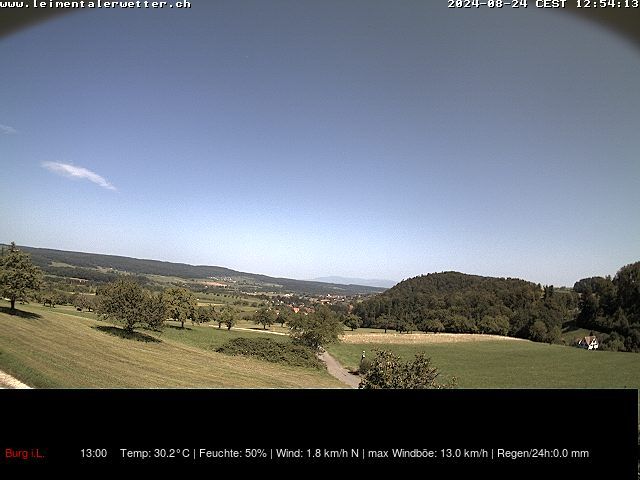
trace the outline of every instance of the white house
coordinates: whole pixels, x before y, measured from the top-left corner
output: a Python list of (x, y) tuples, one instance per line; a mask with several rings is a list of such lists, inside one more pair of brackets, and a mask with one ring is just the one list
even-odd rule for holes
[(599, 344), (596, 336), (585, 336), (578, 341), (577, 344), (578, 347), (590, 350), (593, 350), (598, 349)]

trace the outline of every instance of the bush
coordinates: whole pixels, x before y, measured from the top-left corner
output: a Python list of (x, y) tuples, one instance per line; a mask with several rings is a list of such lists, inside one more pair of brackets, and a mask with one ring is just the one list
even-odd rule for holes
[(312, 349), (301, 345), (297, 345), (287, 342), (279, 342), (269, 338), (261, 338), (255, 339), (240, 337), (231, 340), (216, 350), (217, 352), (229, 355), (239, 355), (248, 356), (275, 363), (291, 366), (304, 367), (308, 367), (321, 369), (326, 367), (317, 357)]
[(422, 353), (418, 353), (413, 361), (406, 362), (391, 352), (383, 350), (376, 350), (376, 355), (359, 385), (360, 389), (435, 389), (454, 388), (456, 384), (455, 377), (447, 383), (436, 383), (439, 374), (438, 369), (431, 364), (431, 360)]

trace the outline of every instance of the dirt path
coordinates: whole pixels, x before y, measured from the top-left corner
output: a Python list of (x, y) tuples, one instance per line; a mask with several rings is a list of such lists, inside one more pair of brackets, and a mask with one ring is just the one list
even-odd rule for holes
[(333, 357), (325, 350), (319, 357), (326, 364), (328, 372), (337, 379), (353, 388), (358, 388), (360, 381), (359, 377), (350, 373)]
[[(271, 331), (271, 330), (256, 329), (239, 327), (233, 327), (233, 330), (249, 331), (252, 332), (263, 333), (277, 335), (288, 335), (288, 334), (280, 332)], [(214, 327), (214, 325), (210, 325), (210, 327)]]
[(10, 375), (0, 371), (0, 389), (4, 388), (15, 389), (30, 389), (31, 387), (21, 382)]

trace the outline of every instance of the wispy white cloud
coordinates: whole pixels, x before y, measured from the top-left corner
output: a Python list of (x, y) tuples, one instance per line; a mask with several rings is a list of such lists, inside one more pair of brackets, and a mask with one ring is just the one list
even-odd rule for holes
[(17, 130), (14, 128), (8, 125), (0, 124), (0, 133), (3, 134), (8, 135), (12, 135), (17, 133)]
[(86, 179), (104, 188), (112, 190), (117, 190), (114, 186), (103, 177), (85, 168), (63, 163), (55, 162), (43, 162), (42, 166), (48, 170), (66, 177), (73, 178)]

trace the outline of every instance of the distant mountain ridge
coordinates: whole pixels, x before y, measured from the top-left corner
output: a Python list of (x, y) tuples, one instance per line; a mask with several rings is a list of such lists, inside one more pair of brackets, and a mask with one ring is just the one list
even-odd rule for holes
[[(332, 294), (345, 295), (379, 293), (385, 289), (362, 285), (348, 285), (315, 281), (306, 281), (286, 278), (272, 277), (266, 275), (235, 271), (226, 267), (200, 265), (196, 266), (188, 264), (136, 258), (121, 256), (69, 251), (23, 246), (18, 247), (31, 255), (32, 262), (45, 271), (52, 274), (62, 273), (66, 277), (65, 271), (71, 266), (82, 269), (111, 269), (122, 272), (145, 275), (155, 275), (170, 276), (188, 279), (226, 278), (237, 282), (254, 283), (276, 291), (321, 295)], [(68, 265), (65, 267), (57, 267), (54, 263)]]
[(397, 284), (397, 281), (382, 279), (368, 279), (353, 277), (332, 276), (313, 278), (312, 281), (341, 284), (352, 284), (383, 288), (390, 288)]

